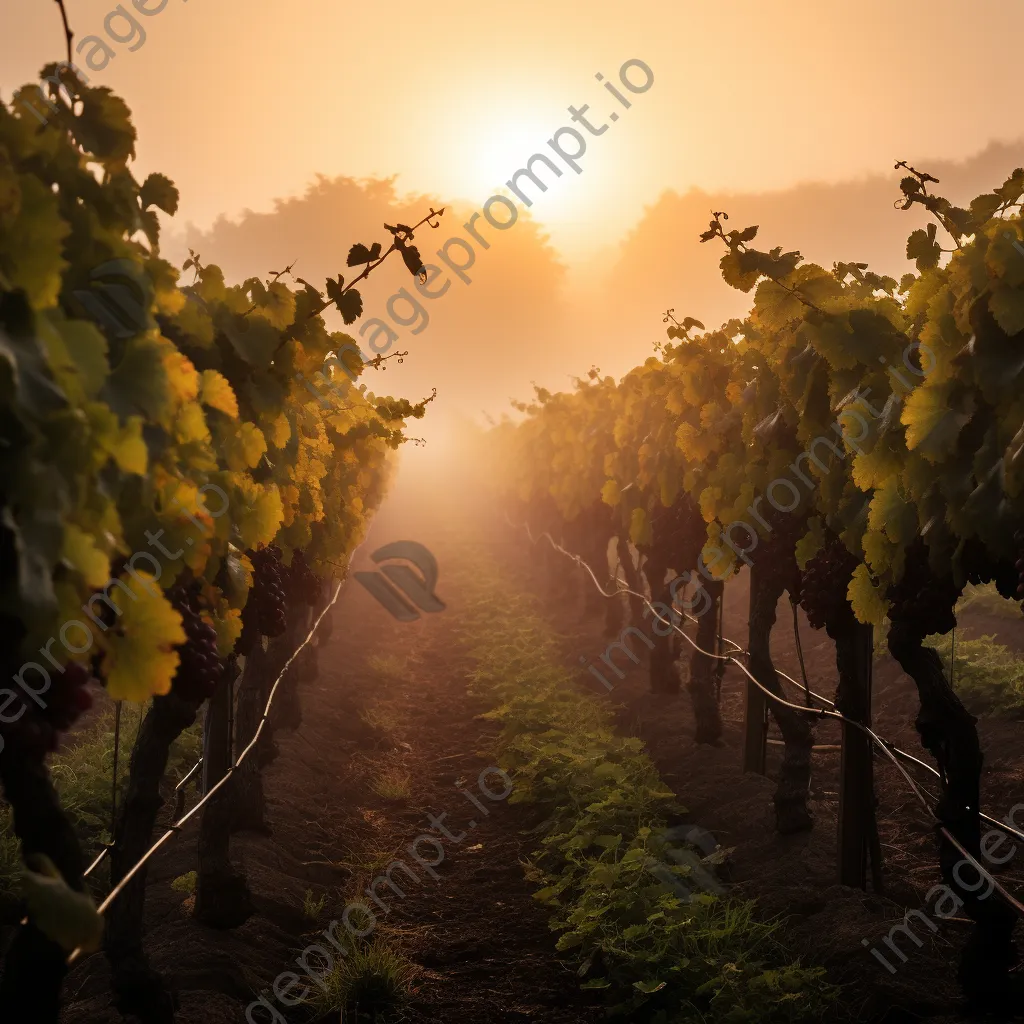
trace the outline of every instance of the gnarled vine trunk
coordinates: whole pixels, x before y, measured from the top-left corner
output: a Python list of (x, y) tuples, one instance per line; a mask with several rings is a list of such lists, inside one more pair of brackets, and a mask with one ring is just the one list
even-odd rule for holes
[[(253, 739), (264, 712), (270, 686), (276, 674), (274, 664), (283, 664), (285, 659), (279, 656), (283, 636), (269, 641), (266, 652), (258, 642), (246, 659), (246, 665), (238, 690), (235, 719), (236, 733), (236, 759)], [(265, 728), (256, 747), (237, 768), (230, 783), (225, 788), (229, 793), (232, 832), (244, 830), (269, 832), (265, 817), (264, 795), (261, 770), (263, 760), (272, 741), (269, 732)]]
[(724, 591), (724, 581), (713, 580), (704, 583), (704, 589), (709, 599), (702, 613), (696, 608), (697, 616), (696, 647), (691, 654), (688, 686), (696, 722), (695, 740), (699, 743), (720, 744), (723, 729), (719, 706), (717, 690), (719, 660), (701, 652), (717, 653), (717, 642), (719, 627), (719, 611)]
[[(273, 736), (275, 727), (295, 728), (301, 719), (296, 688), (298, 676), (294, 662), (278, 687), (268, 720), (254, 749), (238, 767), (231, 782), (224, 789), (229, 791), (232, 810), (232, 831), (248, 830), (270, 832), (265, 816), (265, 803), (262, 770), (276, 759), (277, 746)], [(271, 688), (289, 658), (308, 633), (309, 613), (307, 606), (303, 605), (291, 613), (285, 633), (269, 641), (266, 652), (258, 643), (248, 657), (238, 696), (236, 713), (237, 757), (253, 739), (264, 713)]]
[[(196, 719), (198, 704), (181, 698), (172, 691), (169, 695), (155, 697), (144, 719), (132, 754), (126, 793), (115, 828), (110, 859), (112, 884), (116, 885), (141, 858), (151, 844), (158, 814), (165, 801), (159, 791), (166, 770), (171, 745)], [(137, 873), (107, 911), (106, 950), (113, 972), (118, 1007), (124, 1015), (134, 1013), (146, 1024), (171, 1024), (176, 1001), (158, 974), (150, 968), (143, 947), (145, 892), (148, 864)]]
[[(778, 831), (787, 834), (810, 829), (813, 823), (807, 804), (811, 770), (811, 754), (813, 743), (813, 733), (809, 723), (799, 712), (769, 700), (769, 708), (779, 727), (784, 741), (784, 755), (774, 800)], [(770, 652), (770, 637), (776, 618), (777, 603), (784, 591), (784, 581), (754, 564), (750, 571), (750, 603), (749, 634), (750, 672), (764, 688), (774, 695), (783, 696)]]
[[(236, 927), (248, 919), (254, 910), (245, 877), (233, 868), (230, 858), (231, 816), (231, 785), (227, 782), (202, 809), (199, 826), (197, 882), (194, 917), (206, 925), (218, 928)], [(206, 728), (203, 753), (204, 783), (203, 789), (206, 793), (226, 775), (231, 765), (231, 705), (234, 693), (234, 681), (237, 668), (230, 667), (210, 699), (206, 712)]]
[[(0, 772), (5, 798), (13, 813), (14, 831), (20, 841), (24, 859), (36, 854), (45, 855), (53, 862), (69, 886), (76, 891), (84, 891), (84, 858), (76, 835), (62, 808), (45, 763), (25, 756), (9, 745), (0, 756)], [(61, 985), (66, 974), (66, 953), (30, 922), (19, 929), (6, 953), (3, 977), (0, 987), (0, 1020), (42, 1024), (58, 1024)]]
[(644, 624), (643, 613), (644, 606), (642, 598), (634, 595), (643, 593), (641, 577), (629, 545), (628, 538), (623, 534), (618, 534), (616, 540), (618, 556), (624, 578), (629, 589), (634, 592), (628, 595), (628, 605), (630, 612), (630, 624), (642, 630)]
[[(652, 612), (648, 621), (653, 646), (649, 656), (649, 679), (651, 693), (677, 694), (680, 689), (680, 683), (671, 636), (675, 631), (660, 623)], [(668, 617), (663, 608), (670, 608), (672, 601), (669, 584), (665, 579), (669, 567), (660, 547), (648, 553), (644, 568), (651, 594), (651, 602), (663, 617)]]
[[(980, 776), (983, 759), (974, 716), (967, 711), (947, 681), (939, 654), (925, 645), (911, 624), (898, 620), (892, 624), (888, 639), (889, 651), (917, 686), (921, 705), (915, 724), (923, 745), (933, 756), (941, 773), (941, 796), (935, 811), (941, 822), (964, 848), (982, 865), (980, 826)], [(988, 885), (977, 885), (972, 893), (959, 879), (964, 878), (969, 885), (976, 883), (976, 872), (952, 843), (939, 832), (939, 862), (944, 882), (956, 895), (976, 925), (960, 959), (959, 980), (968, 998), (980, 1004), (999, 1002), (1007, 998), (1007, 977), (1016, 956), (1011, 936), (1017, 916), (997, 894), (985, 895)]]

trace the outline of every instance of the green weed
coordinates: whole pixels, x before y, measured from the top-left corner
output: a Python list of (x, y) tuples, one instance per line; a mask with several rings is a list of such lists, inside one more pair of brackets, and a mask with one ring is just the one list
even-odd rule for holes
[(197, 872), (193, 870), (175, 878), (171, 883), (171, 888), (175, 891), (191, 895), (195, 893), (197, 885)]
[[(61, 749), (49, 759), (50, 772), (62, 804), (83, 847), (87, 862), (91, 861), (111, 839), (110, 827), (114, 750), (114, 705), (108, 703), (83, 729), (69, 733)], [(20, 888), (18, 879), (21, 866), (20, 843), (14, 833), (10, 809), (0, 803), (0, 896), (15, 894)], [(118, 761), (118, 804), (124, 799), (131, 754), (139, 724), (140, 707), (123, 704)], [(172, 747), (169, 762), (169, 777), (174, 781), (181, 778), (195, 763), (201, 752), (201, 724), (197, 723), (180, 737)], [(101, 865), (91, 877), (102, 886), (107, 876), (105, 866)]]
[(400, 726), (400, 721), (394, 713), (383, 705), (378, 704), (360, 710), (359, 715), (363, 722), (381, 739), (385, 740), (392, 745), (397, 745)]
[(401, 800), (408, 799), (411, 794), (411, 774), (397, 766), (388, 766), (381, 770), (380, 774), (371, 784), (371, 788), (377, 795), (390, 800)]
[(307, 1000), (317, 1015), (340, 1014), (343, 1010), (350, 1011), (356, 1008), (377, 1013), (395, 1010), (407, 1001), (412, 982), (415, 976), (415, 966), (400, 951), (379, 936), (368, 942), (360, 942), (343, 957), (338, 957), (332, 970), (323, 980), (323, 985)]
[(303, 911), (305, 916), (314, 922), (318, 920), (322, 914), (327, 902), (327, 893), (323, 894), (319, 899), (314, 898), (313, 889), (307, 889), (305, 895), (304, 900)]

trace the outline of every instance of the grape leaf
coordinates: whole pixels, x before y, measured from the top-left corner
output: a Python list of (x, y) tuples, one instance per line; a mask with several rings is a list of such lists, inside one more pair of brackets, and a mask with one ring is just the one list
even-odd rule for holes
[(227, 379), (218, 370), (209, 369), (202, 371), (199, 398), (202, 403), (223, 413), (233, 419), (239, 419), (239, 411), (237, 398)]
[(347, 265), (351, 267), (365, 264), (376, 261), (380, 256), (382, 249), (381, 243), (373, 243), (372, 247), (368, 248), (360, 243), (354, 244), (350, 249), (347, 260)]
[(98, 636), (98, 642), (106, 649), (103, 661), (108, 693), (112, 699), (142, 702), (155, 695), (163, 695), (169, 692), (180, 661), (176, 646), (186, 642), (181, 616), (172, 606), (152, 576), (143, 571), (130, 575), (122, 574), (120, 581), (125, 587), (110, 586), (110, 598), (116, 606), (118, 618), (113, 629)]
[(153, 205), (169, 215), (174, 215), (177, 211), (179, 200), (179, 191), (170, 179), (161, 173), (155, 172), (148, 175), (139, 190), (139, 197), (143, 210)]
[(884, 621), (888, 608), (888, 602), (884, 600), (872, 581), (868, 567), (862, 563), (856, 567), (848, 587), (847, 596), (855, 615), (859, 621), (866, 624), (881, 625)]
[(937, 266), (941, 255), (941, 249), (936, 239), (936, 223), (929, 223), (926, 229), (918, 229), (912, 232), (908, 239), (906, 250), (906, 258), (915, 260), (918, 271), (922, 273)]
[(37, 853), (28, 856), (26, 866), (21, 873), (21, 882), (29, 917), (35, 926), (46, 936), (67, 952), (80, 948), (87, 953), (95, 952), (101, 947), (104, 930), (104, 919), (97, 911), (94, 901), (88, 893), (72, 890), (48, 856)]
[(999, 325), (1008, 335), (1013, 336), (1024, 330), (1024, 289), (1001, 286), (994, 290), (989, 300), (989, 309)]

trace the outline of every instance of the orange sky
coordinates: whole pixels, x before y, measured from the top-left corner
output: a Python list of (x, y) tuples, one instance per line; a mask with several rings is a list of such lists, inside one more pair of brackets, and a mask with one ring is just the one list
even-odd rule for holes
[[(487, 4), (474, 0), (351, 4), (328, 0), (169, 0), (158, 14), (142, 17), (147, 39), (132, 53), (128, 43), (111, 43), (116, 55), (94, 78), (127, 97), (141, 132), (140, 170), (161, 169), (182, 187), (182, 217), (207, 225), (216, 214), (267, 208), (272, 197), (300, 193), (315, 172), (356, 176), (400, 174), (399, 188), (462, 197), (477, 206), (563, 123), (570, 104), (591, 103), (598, 117), (618, 108), (593, 77), (599, 71), (612, 78), (624, 60), (638, 57), (650, 65), (657, 81), (605, 135), (591, 140), (581, 176), (564, 176), (534, 208), (560, 248), (575, 262), (597, 247), (615, 243), (665, 188), (768, 189), (803, 180), (831, 180), (884, 169), (898, 156), (958, 157), (980, 150), (990, 139), (1017, 137), (1024, 71), (1016, 40), (1020, 5), (1014, 0), (864, 0), (858, 3), (747, 0), (559, 3), (518, 0), (513, 4)], [(63, 50), (58, 8), (51, 0), (0, 0), (0, 89), (5, 96)], [(114, 0), (66, 0), (78, 39), (103, 32)], [(114, 34), (131, 35), (123, 19), (113, 20)], [(163, 0), (136, 0), (153, 11)]]
[[(154, 13), (146, 18), (125, 1), (147, 33), (142, 44), (110, 0), (66, 0), (77, 42), (104, 36), (116, 55), (90, 79), (125, 96), (141, 134), (136, 176), (160, 169), (182, 189), (181, 209), (165, 236), (165, 254), (179, 260), (189, 242), (236, 280), (300, 259), (298, 272), (315, 280), (343, 269), (349, 244), (381, 239), (379, 222), (400, 212), (419, 218), (429, 201), (461, 202), (436, 235), (417, 236), (426, 257), (496, 190), (571, 119), (567, 107), (589, 104), (588, 120), (609, 130), (588, 140), (579, 176), (567, 169), (476, 266), (472, 288), (455, 281), (450, 294), (430, 307), (430, 329), (398, 342), (412, 356), (371, 382), (372, 389), (417, 397), (439, 387), (431, 418), (503, 412), (511, 396), (528, 397), (531, 379), (557, 390), (595, 363), (618, 375), (644, 359), (663, 336), (662, 310), (671, 306), (712, 326), (747, 309), (749, 298), (726, 288), (717, 272), (718, 253), (696, 241), (710, 207), (731, 209), (735, 222), (762, 224), (761, 243), (799, 249), (817, 261), (868, 260), (880, 271), (903, 273), (903, 242), (920, 214), (895, 212), (894, 159), (905, 158), (944, 177), (942, 190), (960, 202), (997, 184), (1024, 159), (1019, 103), (1024, 93), (1024, 63), (1018, 57), (1019, 0), (870, 0), (853, 5), (808, 0), (684, 2), (483, 4), (466, 0), (359, 5), (322, 0), (133, 0)], [(0, 97), (64, 54), (59, 12), (52, 0), (0, 0)], [(598, 73), (617, 83), (619, 66), (633, 57), (650, 65), (655, 83), (625, 110), (594, 77)], [(378, 315), (389, 294), (409, 282), (401, 266), (386, 266), (366, 288), (367, 316)], [(391, 192), (339, 182), (306, 192), (318, 178), (398, 177)]]

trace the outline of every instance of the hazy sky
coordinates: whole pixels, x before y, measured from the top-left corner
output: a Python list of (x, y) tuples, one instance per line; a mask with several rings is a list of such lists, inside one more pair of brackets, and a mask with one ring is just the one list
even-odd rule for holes
[[(671, 3), (525, 0), (499, 5), (467, 0), (358, 4), (324, 0), (168, 0), (158, 14), (140, 16), (147, 39), (140, 45), (123, 17), (111, 20), (113, 42), (103, 28), (113, 0), (66, 0), (79, 43), (88, 35), (106, 36), (116, 56), (91, 81), (111, 86), (128, 100), (140, 130), (139, 172), (161, 169), (183, 189), (181, 217), (206, 227), (217, 214), (269, 209), (272, 197), (300, 194), (316, 172), (357, 177), (399, 173), (398, 188), (466, 199), (477, 207), (568, 119), (568, 105), (591, 104), (596, 127), (614, 110), (623, 115), (602, 136), (590, 139), (579, 176), (567, 171), (533, 209), (559, 249), (574, 263), (617, 241), (665, 188), (770, 189), (803, 180), (834, 180), (889, 169), (896, 156), (956, 158), (1020, 134), (1019, 103), (1024, 91), (1024, 64), (1018, 55), (1019, 0), (865, 0), (852, 4), (805, 0), (675, 0)], [(4, 97), (64, 51), (58, 8), (51, 0), (0, 0), (0, 91)], [(625, 109), (594, 79), (597, 72), (616, 82), (622, 62), (643, 59), (655, 74), (654, 86)], [(155, 11), (164, 0), (136, 0)]]

